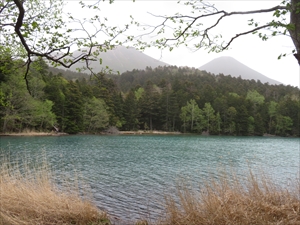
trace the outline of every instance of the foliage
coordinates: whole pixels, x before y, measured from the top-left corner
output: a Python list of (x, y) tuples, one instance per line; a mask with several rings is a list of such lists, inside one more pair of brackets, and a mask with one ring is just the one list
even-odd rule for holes
[[(24, 60), (26, 68), (23, 72), (26, 80), (32, 63), (38, 58), (42, 58), (53, 66), (62, 66), (68, 68), (79, 62), (85, 62), (84, 67), (78, 69), (88, 69), (92, 72), (89, 66), (89, 61), (99, 61), (98, 57), (101, 53), (113, 48), (116, 44), (121, 46), (122, 42), (116, 38), (129, 28), (127, 24), (122, 27), (110, 27), (103, 21), (107, 21), (107, 18), (101, 18), (99, 15), (100, 8), (99, 3), (91, 3), (79, 2), (81, 8), (99, 12), (90, 14), (90, 18), (79, 19), (71, 13), (67, 12), (65, 0), (50, 0), (45, 2), (37, 0), (2, 0), (0, 4), (0, 52), (7, 51), (7, 45), (11, 49), (13, 59), (20, 59)], [(73, 54), (74, 49), (78, 51), (78, 54)]]
[(93, 98), (87, 101), (84, 105), (84, 112), (83, 116), (84, 130), (85, 130), (90, 133), (91, 132), (98, 132), (107, 127), (109, 123), (109, 115), (107, 111), (107, 107), (105, 103), (102, 99), (98, 99), (94, 97)]
[(292, 119), (288, 116), (286, 116), (278, 115), (276, 118), (277, 125), (276, 126), (276, 134), (284, 136), (287, 136), (289, 132), (290, 131), (293, 124), (293, 123)]
[(83, 115), (84, 113), (83, 100), (81, 92), (79, 91), (79, 87), (74, 82), (70, 81), (67, 85), (66, 87), (65, 96), (65, 126), (64, 131), (68, 133), (74, 134), (79, 132), (82, 131), (83, 123)]
[(55, 122), (56, 122), (56, 118), (55, 114), (51, 112), (53, 104), (50, 100), (44, 100), (36, 98), (30, 95), (27, 90), (21, 72), (13, 64), (9, 66), (13, 68), (13, 73), (6, 78), (6, 82), (0, 82), (1, 94), (1, 100), (0, 109), (1, 118), (2, 132), (13, 131), (21, 131), (26, 128), (30, 128), (38, 130), (44, 130), (51, 129)]
[[(292, 129), (286, 135), (298, 135), (297, 123), (298, 119), (299, 99), (290, 96), (296, 96), (299, 91), (297, 88), (289, 86), (264, 84), (258, 82), (225, 76), (221, 74), (216, 76), (208, 74), (203, 71), (172, 67), (157, 68), (153, 70), (125, 72), (119, 77), (110, 75), (109, 77), (114, 80), (122, 92), (128, 92), (128, 87), (132, 87), (138, 86), (140, 90), (146, 90), (150, 80), (153, 86), (156, 84), (161, 90), (157, 95), (161, 100), (157, 102), (156, 110), (162, 117), (153, 117), (153, 129), (168, 130), (166, 127), (166, 122), (171, 113), (177, 112), (172, 123), (175, 122), (174, 131), (192, 132), (201, 133), (209, 129), (209, 133), (214, 134), (239, 135), (262, 135), (266, 133), (273, 134), (279, 134), (276, 130), (276, 115), (290, 116), (293, 121)], [(144, 128), (144, 120), (149, 121), (146, 116), (144, 107), (140, 107), (139, 127)], [(199, 107), (200, 113), (193, 113), (193, 107), (197, 112)], [(145, 104), (138, 100), (138, 105)], [(159, 79), (156, 74), (160, 74)], [(206, 108), (206, 114), (203, 112)], [(271, 123), (271, 129), (268, 128)], [(150, 92), (147, 96), (151, 96)]]
[(186, 131), (187, 125), (190, 124), (189, 129), (189, 130), (193, 132), (195, 129), (201, 132), (203, 125), (202, 127), (203, 121), (202, 110), (199, 108), (195, 100), (193, 99), (188, 102), (187, 101), (187, 105), (182, 107), (180, 117), (183, 122), (184, 130), (185, 133)]
[(265, 98), (255, 90), (249, 90), (247, 93), (246, 99), (247, 99), (253, 102), (254, 105), (260, 105), (264, 103)]
[[(300, 64), (300, 46), (299, 42), (300, 12), (300, 5), (298, 0), (284, 0), (273, 7), (265, 9), (259, 8), (255, 10), (237, 11), (227, 11), (223, 9), (218, 9), (213, 2), (198, 0), (191, 1), (178, 1), (177, 3), (181, 5), (183, 11), (170, 15), (152, 15), (162, 21), (155, 24), (142, 25), (138, 22), (134, 23), (139, 27), (143, 27), (147, 32), (143, 35), (136, 37), (137, 43), (136, 45), (143, 49), (154, 46), (160, 49), (169, 49), (171, 52), (175, 47), (184, 46), (194, 50), (204, 49), (210, 52), (220, 52), (228, 49), (234, 41), (244, 35), (255, 34), (263, 41), (275, 36), (284, 35), (288, 36), (292, 39), (295, 48), (292, 52)], [(236, 31), (231, 37), (223, 37), (222, 34), (217, 34), (217, 28), (220, 27), (222, 22), (231, 17), (242, 16), (246, 15), (251, 16), (249, 20), (245, 23), (245, 27), (240, 31), (237, 26), (229, 24), (227, 25), (234, 27)], [(256, 15), (265, 14), (265, 15), (273, 13), (273, 18), (270, 18), (269, 21), (260, 21)], [(150, 42), (143, 39), (145, 35), (150, 35), (156, 38)], [(278, 56), (278, 59), (287, 55), (283, 53)]]
[[(247, 80), (221, 75), (212, 75), (202, 71), (186, 68), (179, 68), (174, 66), (143, 70), (128, 71), (119, 76), (101, 73), (91, 80), (84, 74), (73, 74), (81, 79), (74, 79), (64, 70), (51, 70), (44, 66), (43, 62), (38, 62), (37, 66), (30, 69), (31, 79), (35, 79), (35, 87), (29, 86), (34, 94), (30, 96), (26, 89), (26, 85), (23, 81), (22, 70), (17, 69), (18, 61), (13, 61), (5, 71), (10, 71), (0, 85), (0, 111), (1, 115), (0, 124), (2, 132), (18, 132), (24, 129), (30, 129), (40, 131), (51, 130), (55, 127), (64, 132), (73, 133), (99, 133), (111, 126), (115, 126), (122, 130), (155, 130), (188, 132), (200, 134), (204, 133), (216, 135), (263, 135), (267, 133), (272, 135), (291, 136), (299, 136), (299, 120), (300, 114), (299, 89), (291, 86), (262, 84), (253, 80)], [(64, 78), (65, 74), (70, 80)]]
[(138, 127), (138, 123), (139, 123), (138, 119), (139, 111), (137, 103), (137, 98), (136, 100), (135, 94), (133, 90), (130, 90), (126, 97), (125, 96), (124, 105), (124, 118), (125, 122), (124, 126), (123, 126), (125, 130), (136, 130)]

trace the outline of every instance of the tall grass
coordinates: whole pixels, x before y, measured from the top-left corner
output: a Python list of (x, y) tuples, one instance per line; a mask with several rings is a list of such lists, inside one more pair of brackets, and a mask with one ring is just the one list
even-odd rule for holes
[(45, 163), (35, 167), (13, 165), (6, 159), (0, 161), (0, 225), (65, 225), (69, 224), (80, 225), (99, 225), (110, 224), (106, 213), (102, 212), (87, 199), (83, 199), (72, 185), (75, 185), (70, 183), (70, 188), (60, 188), (52, 181), (54, 180), (50, 170)]
[(192, 191), (190, 187), (185, 186), (177, 189), (176, 197), (166, 196), (166, 214), (162, 220), (156, 224), (163, 225), (276, 225), (300, 225), (300, 185), (298, 180), (291, 186), (285, 188), (275, 184), (271, 179), (263, 175), (259, 177), (254, 176), (250, 170), (248, 177), (244, 179), (237, 177), (233, 175), (229, 177), (225, 176), (217, 180), (212, 178), (210, 181), (202, 185), (198, 191)]

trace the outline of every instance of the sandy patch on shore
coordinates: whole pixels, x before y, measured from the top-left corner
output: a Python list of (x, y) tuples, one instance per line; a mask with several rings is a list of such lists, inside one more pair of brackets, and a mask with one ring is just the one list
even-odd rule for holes
[(0, 133), (0, 136), (55, 136), (68, 135), (67, 133), (53, 132), (20, 132), (18, 133)]
[(163, 134), (161, 135), (166, 134), (164, 135), (171, 134), (182, 134), (179, 132), (174, 132), (158, 131), (147, 131), (139, 130), (137, 131), (119, 131), (119, 134)]

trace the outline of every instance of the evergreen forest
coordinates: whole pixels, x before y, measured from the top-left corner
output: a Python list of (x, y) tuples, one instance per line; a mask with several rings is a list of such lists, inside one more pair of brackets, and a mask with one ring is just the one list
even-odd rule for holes
[(156, 130), (174, 132), (220, 135), (262, 136), (263, 134), (285, 136), (299, 136), (299, 125), (300, 109), (299, 88), (290, 86), (264, 84), (259, 81), (251, 80), (245, 80), (221, 74), (215, 75), (193, 68), (170, 66), (154, 68), (148, 67), (144, 70), (134, 70), (118, 75), (100, 73), (94, 76), (49, 67), (44, 61), (40, 59), (32, 63), (28, 75), (28, 79), (24, 81), (24, 73), (26, 68), (22, 67), (22, 61), (12, 60), (0, 60), (0, 124), (2, 133), (15, 132), (21, 132), (26, 129), (37, 131), (50, 131), (58, 128), (60, 132), (72, 134), (83, 133), (100, 133), (112, 126), (124, 131), (143, 130), (147, 131)]

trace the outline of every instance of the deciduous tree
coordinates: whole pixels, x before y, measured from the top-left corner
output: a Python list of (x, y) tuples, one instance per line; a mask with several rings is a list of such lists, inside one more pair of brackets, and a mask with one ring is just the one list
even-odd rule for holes
[[(212, 3), (200, 0), (190, 0), (192, 1), (177, 2), (184, 5), (181, 7), (190, 7), (190, 13), (178, 13), (171, 15), (162, 16), (153, 14), (156, 18), (161, 18), (161, 23), (153, 25), (145, 26), (148, 32), (144, 35), (156, 34), (157, 38), (151, 43), (146, 42), (138, 38), (138, 44), (142, 49), (151, 46), (155, 46), (161, 49), (167, 48), (172, 49), (181, 45), (187, 46), (196, 50), (201, 49), (205, 49), (211, 52), (220, 52), (228, 49), (234, 40), (242, 36), (250, 34), (256, 34), (264, 41), (273, 36), (286, 35), (290, 36), (294, 44), (295, 49), (292, 52), (300, 66), (300, 0), (284, 0), (280, 3), (270, 8), (263, 9), (258, 6), (258, 10), (240, 11), (228, 11), (221, 9), (217, 9), (213, 2)], [(240, 15), (252, 15), (253, 18), (249, 20), (242, 32), (238, 32), (230, 38), (225, 40), (221, 34), (215, 34), (216, 28), (225, 20), (230, 17), (242, 16)], [(257, 21), (256, 15), (266, 14), (273, 13), (273, 19), (269, 21)], [(209, 17), (213, 22), (207, 23)], [(278, 57), (285, 56), (285, 52)]]
[(98, 132), (107, 127), (109, 123), (109, 115), (107, 111), (107, 107), (105, 103), (102, 99), (98, 99), (94, 97), (84, 104), (84, 109), (83, 120), (84, 130), (90, 133), (91, 132)]
[(184, 123), (184, 129), (185, 131), (186, 127), (188, 123), (190, 126), (190, 131), (194, 131), (195, 128), (194, 127), (196, 122), (199, 120), (202, 113), (202, 112), (194, 99), (191, 99), (188, 103), (187, 101), (187, 105), (181, 108), (181, 112), (180, 117)]
[[(23, 59), (25, 61), (24, 66), (26, 66), (25, 75), (25, 81), (31, 64), (38, 57), (43, 58), (55, 66), (58, 65), (69, 68), (78, 62), (85, 62), (85, 67), (89, 68), (89, 61), (94, 60), (99, 60), (100, 53), (111, 49), (117, 44), (122, 44), (116, 39), (119, 35), (128, 29), (128, 25), (124, 25), (123, 28), (115, 27), (110, 27), (104, 22), (108, 18), (101, 18), (98, 14), (82, 20), (75, 17), (77, 16), (64, 12), (67, 16), (63, 18), (64, 0), (51, 0), (47, 1), (31, 0), (4, 0), (0, 2), (0, 55), (5, 50), (6, 46), (10, 46), (13, 50), (13, 58)], [(79, 3), (81, 7), (100, 11), (99, 2), (88, 3), (81, 1)], [(79, 54), (73, 55), (73, 50), (79, 50)], [(78, 26), (73, 26), (74, 22)]]
[(214, 118), (214, 115), (215, 111), (211, 105), (210, 103), (205, 103), (203, 110), (203, 114), (206, 120), (206, 126), (204, 127), (206, 127), (208, 134), (210, 131), (210, 127), (212, 122)]

